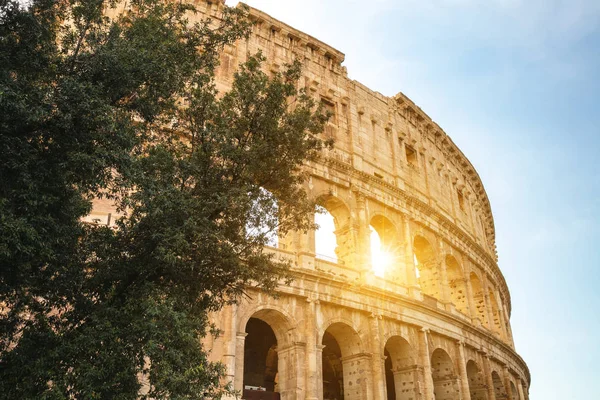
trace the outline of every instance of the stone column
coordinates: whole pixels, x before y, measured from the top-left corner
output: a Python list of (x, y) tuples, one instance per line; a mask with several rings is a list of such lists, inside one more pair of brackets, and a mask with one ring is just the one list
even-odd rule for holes
[(418, 348), (420, 362), (423, 367), (423, 374), (424, 400), (434, 400), (434, 390), (431, 366), (431, 360), (429, 352), (428, 335), (430, 329), (422, 328), (419, 333), (419, 350)]
[(483, 323), (483, 321), (480, 321), (477, 309), (475, 305), (473, 291), (471, 284), (470, 271), (467, 271), (465, 281), (466, 292), (470, 314), (471, 319), (473, 324), (480, 327)]
[(246, 332), (237, 332), (236, 341), (236, 351), (235, 368), (235, 372), (234, 387), (235, 391), (242, 393), (243, 392), (244, 366), (245, 344)]
[(383, 317), (378, 314), (372, 314), (370, 324), (371, 344), (373, 379), (373, 396), (374, 400), (386, 400), (385, 392), (386, 384), (384, 360), (383, 347), (381, 342), (380, 321)]
[(491, 332), (496, 332), (495, 328), (496, 329), (494, 320), (492, 307), (491, 300), (489, 296), (489, 288), (487, 280), (487, 277), (484, 277), (482, 283), (484, 299), (487, 314), (488, 322), (488, 327)]
[(518, 392), (519, 400), (526, 400), (525, 393), (522, 380), (518, 377), (516, 378), (517, 382), (517, 388)]
[(514, 341), (512, 333), (512, 331), (510, 323), (510, 317), (508, 316), (508, 312), (505, 306), (503, 304), (503, 313), (505, 320), (506, 327), (507, 333), (507, 340), (510, 346), (514, 349)]
[(278, 385), (280, 394), (282, 400), (301, 400), (305, 399), (305, 392), (302, 386), (305, 381), (304, 371), (305, 359), (305, 347), (304, 343), (291, 343), (293, 344), (277, 350), (278, 360)]
[(316, 297), (307, 299), (305, 310), (306, 348), (306, 381), (305, 385), (306, 389), (306, 400), (317, 400), (319, 395), (319, 370), (318, 366), (321, 361), (321, 359), (317, 350), (318, 335), (316, 325), (317, 309), (319, 306), (319, 301)]
[(323, 373), (322, 366), (323, 350), (325, 346), (321, 344), (317, 344), (316, 348), (317, 364), (317, 385), (318, 399), (323, 399)]
[[(221, 316), (223, 323), (222, 329), (224, 333), (222, 339), (222, 345), (221, 360), (225, 367), (225, 374), (222, 380), (223, 384), (231, 383), (234, 388), (235, 386), (236, 361), (237, 339), (237, 305), (235, 304), (223, 308)], [(224, 399), (234, 398), (232, 397), (226, 397)]]
[(507, 342), (509, 342), (508, 337), (508, 332), (506, 326), (506, 322), (504, 312), (503, 302), (502, 301), (498, 301), (498, 296), (494, 293), (492, 294), (496, 297), (496, 301), (498, 305), (498, 318), (500, 322), (501, 328), (501, 335), (503, 339)]
[(357, 222), (356, 220), (357, 230), (357, 235), (356, 244), (357, 248), (355, 252), (356, 256), (357, 270), (359, 270), (363, 276), (372, 271), (372, 265), (370, 251), (370, 227), (368, 219), (367, 221), (366, 200), (364, 195), (355, 189), (353, 192), (356, 202)]
[(372, 362), (372, 355), (363, 353), (359, 353), (341, 358), (343, 372), (344, 400), (373, 400), (373, 394), (371, 381), (373, 378), (370, 366)]
[(414, 255), (411, 231), (410, 228), (410, 221), (408, 216), (404, 215), (403, 217), (404, 229), (405, 251), (406, 282), (406, 286), (408, 287), (410, 296), (418, 300), (421, 300), (421, 293), (416, 274), (416, 268), (414, 264)]
[(468, 377), (466, 366), (464, 350), (464, 341), (458, 341), (456, 345), (460, 379), (460, 384), (462, 391), (462, 400), (471, 400), (470, 393)]
[(404, 367), (393, 371), (394, 381), (394, 385), (396, 393), (396, 400), (423, 400), (423, 394), (419, 389), (419, 379), (423, 372), (421, 368), (416, 365)]
[(513, 396), (514, 396), (511, 384), (510, 374), (508, 369), (505, 365), (503, 368), (503, 373), (504, 383), (508, 397), (509, 400), (513, 400)]
[(225, 310), (225, 315), (226, 327), (224, 331), (225, 340), (224, 344), (223, 361), (226, 367), (226, 382), (234, 383), (235, 379), (235, 364), (237, 344), (237, 305), (233, 304)]
[(486, 381), (486, 385), (488, 390), (488, 400), (496, 400), (494, 387), (492, 375), (490, 365), (489, 355), (485, 353), (483, 353), (483, 367)]
[[(440, 293), (440, 297), (441, 301), (444, 305), (444, 309), (449, 312), (453, 311), (452, 310), (452, 301), (450, 295), (450, 291), (448, 279), (447, 274), (447, 268), (445, 260), (445, 257), (441, 257), (438, 263), (440, 272), (439, 283)], [(442, 250), (440, 245), (440, 254), (443, 254)]]

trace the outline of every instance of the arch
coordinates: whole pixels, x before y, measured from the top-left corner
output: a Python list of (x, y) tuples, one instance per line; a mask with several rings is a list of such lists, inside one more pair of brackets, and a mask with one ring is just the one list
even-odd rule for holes
[(297, 324), (293, 317), (279, 307), (273, 304), (263, 304), (248, 309), (244, 311), (238, 321), (238, 325), (240, 328), (240, 332), (244, 330), (250, 318), (256, 318), (265, 322), (270, 326), (274, 333), (278, 343), (286, 346), (301, 339), (295, 336), (299, 334), (296, 329)]
[(400, 253), (401, 248), (397, 230), (394, 224), (386, 217), (380, 214), (376, 214), (370, 219), (371, 239), (371, 261), (373, 270), (375, 274), (382, 277), (385, 275), (389, 276), (394, 275), (398, 276), (400, 275), (396, 269), (399, 265)]
[(421, 288), (422, 293), (440, 300), (442, 299), (441, 292), (441, 288), (440, 271), (435, 252), (429, 241), (422, 236), (416, 235), (413, 241), (413, 246), (415, 259), (415, 263), (417, 267), (418, 275), (418, 282)]
[(244, 397), (255, 391), (265, 391), (271, 393), (279, 392), (278, 377), (278, 360), (277, 347), (278, 343), (274, 332), (269, 324), (258, 318), (251, 317), (246, 325), (245, 329), (246, 337), (244, 347), (244, 372), (243, 379)]
[(367, 385), (367, 381), (370, 377), (370, 371), (368, 367), (370, 360), (364, 360), (365, 356), (361, 352), (362, 345), (358, 333), (349, 325), (343, 322), (332, 322), (325, 330), (322, 336), (322, 371), (323, 399), (331, 399), (358, 400), (364, 398)]
[(469, 360), (466, 366), (467, 374), (469, 385), (469, 389), (471, 400), (488, 400), (487, 389), (485, 378), (481, 370), (475, 361)]
[(466, 288), (465, 279), (461, 266), (453, 255), (446, 255), (445, 260), (446, 269), (450, 299), (458, 311), (466, 315), (469, 315), (468, 306), (467, 292)]
[(502, 333), (502, 326), (498, 304), (496, 298), (495, 293), (490, 287), (489, 291), (489, 295), (492, 318), (491, 329), (499, 335), (503, 334)]
[(392, 336), (387, 341), (384, 347), (385, 363), (385, 371), (387, 395), (387, 400), (410, 400), (416, 397), (416, 392), (415, 384), (418, 380), (418, 371), (415, 360), (417, 356), (408, 341), (400, 336)]
[(480, 321), (483, 326), (489, 326), (488, 322), (486, 305), (484, 292), (479, 277), (474, 272), (470, 272), (470, 282), (472, 291), (473, 301), (476, 311), (475, 309), (476, 316)]
[(315, 239), (314, 246), (316, 257), (333, 262), (347, 263), (354, 248), (350, 227), (350, 209), (342, 200), (330, 194), (322, 195), (317, 198), (317, 202), (322, 208), (322, 212), (315, 213), (315, 223), (320, 226), (315, 231)]
[[(299, 384), (299, 366), (303, 365), (304, 359), (300, 351), (296, 351), (296, 344), (299, 339), (294, 336), (296, 331), (292, 318), (273, 306), (265, 305), (249, 310), (240, 318), (240, 327), (246, 334), (244, 342), (244, 354), (236, 354), (236, 376), (242, 377), (242, 386), (235, 389), (244, 391), (244, 398), (252, 398), (252, 390), (258, 388), (261, 392), (281, 393), (281, 398), (294, 398), (293, 394)], [(238, 365), (243, 368), (238, 376)], [(238, 355), (240, 356), (239, 364), (237, 364)]]
[(460, 400), (460, 395), (458, 382), (458, 378), (455, 372), (453, 361), (446, 351), (438, 347), (432, 354), (431, 359), (432, 378), (434, 387), (434, 396), (435, 400)]
[(494, 392), (496, 400), (507, 400), (508, 396), (501, 378), (499, 374), (495, 371), (493, 371), (492, 374), (492, 378), (494, 390)]

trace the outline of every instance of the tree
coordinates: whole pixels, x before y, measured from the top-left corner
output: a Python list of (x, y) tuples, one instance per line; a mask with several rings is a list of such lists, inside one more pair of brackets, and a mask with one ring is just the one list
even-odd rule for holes
[[(248, 285), (270, 292), (281, 280), (289, 278), (289, 265), (262, 250), (271, 232), (308, 229), (314, 207), (302, 187), (304, 162), (315, 158), (325, 143), (318, 138), (326, 119), (308, 95), (295, 89), (301, 68), (297, 62), (270, 78), (261, 70), (262, 55), (253, 55), (237, 70), (231, 91), (218, 95), (213, 81), (220, 50), (249, 34), (249, 24), (242, 9), (225, 8), (219, 21), (189, 22), (195, 8), (187, 3), (153, 0), (132, 0), (128, 11), (108, 18), (115, 1), (36, 0), (26, 9), (13, 0), (0, 1), (0, 399), (85, 399), (182, 398), (220, 397), (222, 365), (209, 362), (199, 340), (210, 328), (206, 314), (238, 299)], [(81, 218), (90, 212), (94, 197), (112, 199), (125, 216), (117, 220), (117, 228), (83, 223)], [(140, 375), (148, 379), (150, 386), (141, 392)]]

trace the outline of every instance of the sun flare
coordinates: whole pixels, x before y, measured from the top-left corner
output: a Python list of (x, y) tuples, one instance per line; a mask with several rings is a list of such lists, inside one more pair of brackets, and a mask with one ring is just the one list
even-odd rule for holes
[(390, 254), (384, 250), (380, 237), (376, 230), (371, 227), (370, 241), (371, 243), (371, 254), (372, 268), (375, 275), (383, 278), (391, 263), (392, 258)]

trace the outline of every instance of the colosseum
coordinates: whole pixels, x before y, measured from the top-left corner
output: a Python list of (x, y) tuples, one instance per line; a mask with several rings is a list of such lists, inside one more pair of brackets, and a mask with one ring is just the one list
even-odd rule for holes
[[(530, 377), (528, 367), (515, 350), (510, 324), (511, 304), (509, 289), (497, 263), (494, 222), (487, 194), (475, 168), (445, 132), (402, 92), (389, 98), (349, 78), (343, 63), (345, 54), (257, 9), (250, 8), (250, 18), (255, 22), (250, 38), (224, 50), (217, 75), (218, 87), (224, 91), (231, 85), (233, 70), (250, 54), (261, 50), (267, 58), (267, 70), (277, 71), (295, 58), (304, 62), (302, 85), (333, 114), (323, 135), (335, 140), (334, 148), (326, 151), (320, 161), (306, 166), (311, 175), (305, 189), (328, 210), (319, 221), (320, 230), (282, 236), (270, 250), (292, 262), (293, 283), (279, 286), (277, 298), (253, 290), (237, 305), (226, 307), (213, 317), (224, 333), (216, 339), (208, 337), (204, 342), (213, 359), (225, 363), (227, 379), (243, 399), (324, 400), (527, 400)], [(218, 18), (225, 1), (195, 1), (203, 15)]]

